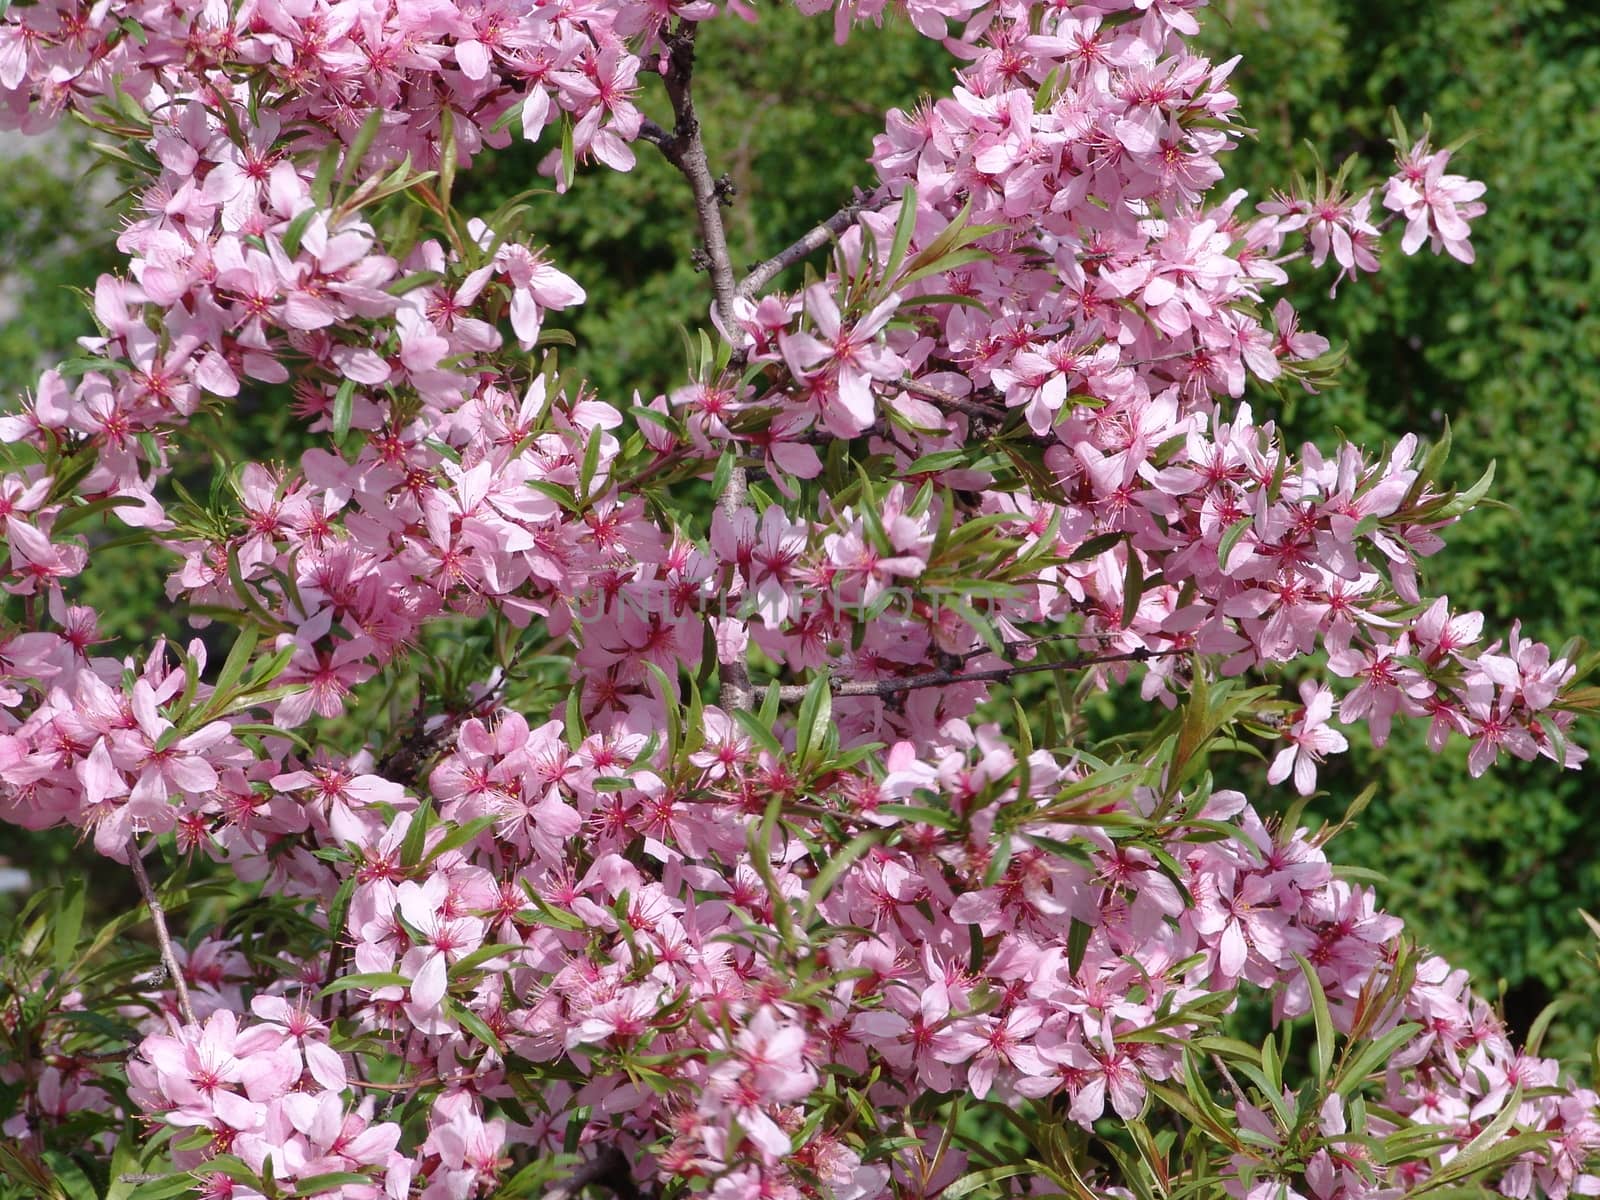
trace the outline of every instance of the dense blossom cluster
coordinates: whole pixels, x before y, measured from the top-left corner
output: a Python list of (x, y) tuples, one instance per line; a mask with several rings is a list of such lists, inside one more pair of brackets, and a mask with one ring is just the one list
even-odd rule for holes
[[(1228, 71), (1194, 54), (1192, 0), (1115, 0), (1093, 5), (907, 0), (912, 24), (960, 53), (953, 94), (890, 118), (871, 155), (878, 182), (838, 223), (832, 270), (801, 292), (765, 292), (775, 271), (717, 283), (716, 347), (681, 389), (631, 406), (591, 394), (530, 359), (548, 314), (583, 302), (583, 289), (512, 225), (456, 217), (450, 182), (487, 147), (561, 128), (546, 167), (565, 189), (578, 162), (628, 170), (643, 138), (684, 166), (692, 122), (661, 131), (635, 105), (650, 73), (685, 104), (695, 28), (717, 4), (258, 0), (236, 5), (42, 0), (0, 17), (0, 121), (32, 131), (71, 107), (123, 133), (142, 204), (119, 242), (129, 268), (94, 291), (99, 335), (0, 424), (15, 465), (0, 482), (9, 560), (0, 579), (28, 620), (0, 642), (0, 819), (34, 828), (71, 823), (120, 863), (160, 834), (310, 913), (321, 940), (269, 980), (229, 937), (180, 943), (187, 997), (150, 985), (164, 1009), (127, 1065), (128, 1097), (153, 1120), (206, 1135), (172, 1152), (218, 1198), (321, 1177), (350, 1199), (482, 1195), (531, 1154), (620, 1147), (641, 1181), (704, 1183), (717, 1198), (935, 1196), (967, 1168), (914, 1101), (951, 1092), (1044, 1104), (1086, 1130), (1182, 1092), (1190, 1044), (1247, 985), (1273, 991), (1279, 1018), (1325, 1012), (1352, 1044), (1393, 1042), (1388, 1061), (1371, 1064), (1372, 1112), (1339, 1089), (1299, 1123), (1283, 1095), (1237, 1099), (1226, 1188), (1239, 1198), (1388, 1196), (1441, 1170), (1511, 1102), (1519, 1153), (1498, 1179), (1505, 1195), (1595, 1193), (1596, 1098), (1512, 1047), (1493, 1012), (1440, 960), (1409, 961), (1398, 921), (1334, 872), (1307, 830), (1269, 827), (1242, 796), (1185, 776), (1174, 753), (1109, 769), (1072, 749), (1019, 748), (979, 711), (1011, 673), (1046, 666), (1064, 638), (1102, 685), (1139, 670), (1142, 696), (1171, 708), (1234, 676), (1324, 652), (1342, 691), (1311, 679), (1282, 711), (1270, 780), (1310, 794), (1321, 757), (1347, 747), (1333, 715), (1384, 741), (1396, 716), (1428, 719), (1431, 744), (1467, 738), (1474, 774), (1506, 753), (1578, 766), (1562, 695), (1577, 665), (1421, 592), (1416, 566), (1476, 496), (1446, 491), (1416, 438), (1381, 456), (1289, 448), (1243, 397), (1250, 380), (1316, 385), (1327, 346), (1274, 293), (1297, 255), (1349, 279), (1378, 269), (1383, 218), (1339, 179), (1261, 202), (1216, 192), (1238, 124)], [(209, 670), (205, 642), (100, 658), (95, 614), (70, 598), (102, 514), (145, 532), (176, 556), (168, 595), (244, 631), (221, 667)], [(319, 746), (318, 733), (448, 620), (508, 628), (518, 646), (458, 709), (419, 718), (413, 756)], [(197, 412), (281, 384), (321, 444), (294, 464), (240, 463), (208, 509), (164, 489)], [(1425, 142), (1405, 146), (1379, 201), (1404, 237), (1467, 261), (1480, 192)], [(116, 1102), (64, 1041), (7, 1133)], [(570, 661), (570, 698), (526, 716), (501, 704), (522, 648)], [(699, 477), (720, 480), (723, 502), (697, 527), (665, 518), (657, 494)], [(1415, 1123), (1448, 1131), (1411, 1157), (1368, 1153)], [(384, 215), (413, 200), (427, 209), (429, 236), (391, 234)], [(884, 6), (839, 4), (839, 37)], [(420, 1128), (395, 1106), (430, 1095)]]

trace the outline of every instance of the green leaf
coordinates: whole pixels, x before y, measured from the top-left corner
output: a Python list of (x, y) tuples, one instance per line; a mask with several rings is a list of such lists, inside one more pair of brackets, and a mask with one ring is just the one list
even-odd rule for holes
[(481, 833), (495, 825), (500, 818), (493, 815), (488, 815), (476, 818), (454, 827), (430, 849), (422, 861), (422, 865), (427, 865), (445, 853), (465, 845), (476, 839)]
[(1024, 833), (1025, 840), (1054, 856), (1092, 867), (1093, 861), (1090, 852), (1092, 844), (1087, 841), (1068, 841), (1033, 833)]
[(55, 538), (67, 532), (79, 524), (118, 508), (135, 506), (142, 503), (137, 497), (113, 496), (70, 506), (64, 509), (51, 527), (51, 537)]
[(439, 195), (441, 203), (447, 210), (450, 204), (459, 158), (454, 125), (454, 114), (449, 105), (441, 105), (439, 109), (439, 133), (438, 137), (439, 169)]
[(170, 1200), (170, 1198), (192, 1194), (200, 1185), (193, 1177), (186, 1174), (179, 1174), (166, 1179), (143, 1181), (127, 1200)]
[(353, 990), (376, 990), (389, 987), (409, 987), (411, 981), (393, 972), (369, 972), (343, 976), (319, 991), (318, 998)]
[(513, 957), (527, 952), (529, 947), (520, 943), (498, 943), (481, 947), (456, 962), (449, 965), (448, 975), (453, 978), (460, 974), (470, 973), (475, 968), (498, 957)]
[(942, 450), (923, 455), (914, 461), (901, 472), (904, 476), (911, 476), (935, 473), (967, 465), (973, 456), (969, 450)]
[(1357, 1090), (1373, 1072), (1379, 1069), (1421, 1030), (1420, 1024), (1406, 1022), (1364, 1046), (1356, 1056), (1345, 1063), (1335, 1078), (1334, 1089), (1340, 1095), (1348, 1096)]
[(1126, 551), (1126, 558), (1124, 578), (1124, 598), (1120, 626), (1124, 629), (1128, 629), (1137, 614), (1138, 607), (1143, 594), (1146, 580), (1143, 571), (1140, 553), (1130, 544)]
[(712, 497), (720, 497), (726, 495), (736, 462), (736, 455), (732, 449), (725, 449), (721, 454), (714, 469), (711, 490)]
[(332, 183), (343, 153), (343, 146), (336, 139), (327, 145), (322, 154), (310, 188), (311, 194), (318, 206), (327, 207), (332, 203)]
[(64, 886), (57, 904), (54, 926), (52, 930), (54, 964), (58, 972), (64, 974), (74, 959), (82, 926), (86, 896), (86, 887), (82, 877), (74, 874)]
[(1112, 548), (1128, 536), (1122, 532), (1113, 532), (1092, 537), (1083, 542), (1067, 559), (1070, 564), (1094, 558)]
[(603, 430), (597, 428), (591, 433), (586, 446), (580, 472), (578, 493), (585, 505), (592, 500), (591, 487), (598, 469)]
[(874, 810), (877, 815), (892, 817), (912, 824), (923, 824), (952, 831), (960, 828), (960, 820), (950, 812), (924, 807), (896, 803), (881, 805)]
[(1316, 971), (1309, 961), (1296, 953), (1294, 957), (1305, 979), (1309, 993), (1316, 1034), (1316, 1047), (1313, 1053), (1312, 1068), (1319, 1085), (1325, 1085), (1333, 1066), (1334, 1042), (1334, 1028), (1327, 998)]
[(505, 1047), (499, 1038), (482, 1019), (459, 1001), (448, 996), (445, 1001), (446, 1011), (457, 1020), (459, 1024), (481, 1042), (493, 1048), (502, 1056), (506, 1053)]
[(384, 290), (389, 295), (402, 296), (421, 287), (430, 286), (443, 280), (445, 276), (438, 271), (424, 271), (407, 275), (386, 286)]
[(883, 278), (891, 290), (895, 282), (894, 277), (904, 259), (914, 231), (917, 216), (916, 189), (914, 183), (907, 182), (904, 187), (895, 233), (888, 258), (884, 264)]
[(298, 255), (305, 231), (319, 211), (313, 206), (305, 209), (292, 219), (281, 240), (284, 251), (291, 259)]
[(763, 749), (780, 759), (784, 756), (785, 752), (773, 729), (773, 720), (766, 717), (764, 713), (755, 713), (744, 710), (735, 710), (733, 714), (736, 721), (753, 740)]
[(823, 743), (826, 728), (832, 722), (830, 681), (826, 675), (817, 675), (810, 683), (800, 707), (795, 728), (796, 734), (795, 758), (802, 768), (809, 766), (812, 755)]
[(1445, 504), (1438, 515), (1441, 518), (1451, 518), (1459, 516), (1476, 506), (1492, 486), (1496, 472), (1495, 463), (1491, 461), (1482, 476), (1464, 492), (1459, 492)]
[(1019, 1163), (1012, 1163), (970, 1173), (952, 1182), (939, 1193), (943, 1200), (956, 1200), (998, 1182), (1021, 1175), (1041, 1173), (1041, 1164), (1026, 1161)]
[(1575, 1002), (1575, 996), (1566, 996), (1557, 999), (1543, 1008), (1533, 1022), (1524, 1043), (1524, 1053), (1529, 1056), (1537, 1056), (1542, 1046), (1543, 1041), (1554, 1018)]
[(252, 624), (243, 628), (235, 638), (216, 680), (213, 695), (230, 694), (242, 677), (259, 641), (259, 630)]
[(130, 1127), (124, 1130), (114, 1147), (109, 1165), (109, 1183), (103, 1200), (130, 1200), (138, 1184), (124, 1180), (123, 1176), (143, 1174), (142, 1164), (136, 1148), (137, 1138)]
[(1229, 571), (1228, 564), (1232, 551), (1244, 534), (1252, 525), (1253, 517), (1246, 516), (1239, 519), (1230, 526), (1219, 541), (1217, 557), (1219, 569), (1225, 573)]
[(365, 157), (381, 127), (385, 110), (381, 107), (375, 107), (365, 120), (350, 144), (345, 154), (341, 174), (341, 182), (347, 184), (359, 171)]
[(575, 180), (575, 155), (573, 122), (569, 117), (562, 120), (561, 133), (561, 163), (562, 179), (569, 188)]
[(331, 417), (332, 436), (336, 444), (342, 444), (348, 435), (353, 412), (353, 399), (356, 386), (356, 380), (347, 378), (341, 382), (336, 392), (333, 403)]
[(418, 866), (421, 861), (432, 818), (431, 799), (424, 797), (414, 812), (401, 848), (401, 864), (409, 870)]
[(305, 1197), (317, 1195), (348, 1185), (373, 1185), (372, 1177), (352, 1172), (330, 1172), (309, 1177), (296, 1181), (294, 1193), (295, 1197)]
[(855, 836), (844, 847), (830, 855), (811, 883), (802, 920), (806, 924), (838, 880), (860, 857), (884, 841), (888, 830), (879, 828), (866, 831)]
[(1068, 955), (1069, 970), (1074, 977), (1082, 964), (1093, 929), (1089, 924), (1073, 917), (1070, 924), (1067, 949)]
[[(1512, 1149), (1501, 1142), (1515, 1121), (1522, 1101), (1522, 1087), (1520, 1083), (1514, 1087), (1497, 1116), (1454, 1157), (1413, 1189), (1410, 1194), (1415, 1196), (1464, 1179), (1488, 1169), (1510, 1157), (1505, 1151)], [(1530, 1135), (1537, 1139), (1532, 1145), (1542, 1144), (1554, 1135), (1554, 1131)], [(1525, 1144), (1520, 1148), (1532, 1148)]]

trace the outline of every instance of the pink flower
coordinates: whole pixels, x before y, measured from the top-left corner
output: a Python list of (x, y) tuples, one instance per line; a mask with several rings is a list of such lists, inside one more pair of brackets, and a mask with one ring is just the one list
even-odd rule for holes
[(450, 898), (450, 883), (443, 874), (433, 874), (421, 885), (409, 879), (398, 885), (396, 897), (399, 912), (409, 929), (422, 940), (403, 955), (398, 972), (411, 980), (411, 1008), (419, 1022), (428, 1014), (438, 1012), (448, 987), (448, 964), (477, 949), (482, 941), (485, 929), (482, 919), (459, 912)]
[(781, 1023), (774, 1009), (763, 1006), (734, 1037), (726, 1060), (711, 1069), (706, 1099), (716, 1103), (707, 1116), (724, 1105), (751, 1141), (768, 1159), (784, 1155), (791, 1149), (791, 1141), (767, 1111), (775, 1105), (800, 1099), (810, 1093), (817, 1084), (817, 1071), (805, 1057), (807, 1038), (804, 1030), (796, 1024)]
[(1310, 795), (1315, 787), (1317, 765), (1326, 753), (1341, 753), (1348, 749), (1348, 743), (1344, 735), (1326, 727), (1333, 710), (1333, 693), (1326, 685), (1307, 680), (1300, 685), (1303, 709), (1282, 735), (1291, 743), (1276, 755), (1268, 773), (1268, 781), (1276, 785), (1293, 774), (1295, 788), (1300, 795)]
[(898, 379), (906, 370), (906, 362), (877, 341), (877, 337), (899, 305), (899, 297), (892, 294), (852, 325), (846, 325), (832, 291), (819, 283), (806, 290), (805, 307), (816, 331), (782, 335), (780, 342), (785, 361), (796, 380), (826, 381), (820, 396), (823, 422), (830, 431), (849, 438), (871, 427), (876, 419), (876, 405), (871, 389), (872, 382)]
[(1487, 207), (1479, 201), (1486, 189), (1484, 184), (1461, 175), (1444, 173), (1452, 153), (1448, 149), (1430, 153), (1426, 137), (1399, 159), (1399, 171), (1386, 182), (1383, 202), (1385, 207), (1406, 216), (1407, 226), (1401, 243), (1404, 253), (1411, 255), (1428, 239), (1435, 253), (1443, 250), (1464, 264), (1474, 262), (1475, 254), (1470, 242), (1469, 220), (1483, 214)]

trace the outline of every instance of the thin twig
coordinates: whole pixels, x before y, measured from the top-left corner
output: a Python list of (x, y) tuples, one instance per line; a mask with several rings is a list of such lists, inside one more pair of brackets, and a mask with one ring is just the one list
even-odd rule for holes
[(162, 960), (172, 980), (180, 1012), (186, 1024), (193, 1025), (197, 1023), (184, 976), (176, 956), (165, 917), (165, 911), (156, 895), (143, 863), (136, 836), (129, 838), (128, 849), (130, 867), (143, 897), (150, 911)]
[(916, 380), (907, 379), (898, 381), (895, 385), (905, 391), (928, 400), (945, 409), (988, 420), (1003, 421), (1011, 410), (986, 405), (958, 397)]
[(741, 298), (752, 299), (782, 272), (834, 240), (855, 223), (861, 213), (880, 206), (888, 197), (886, 190), (875, 193), (859, 193), (850, 203), (803, 235), (792, 244), (754, 267), (737, 286), (736, 293)]
[(1239, 1104), (1248, 1106), (1248, 1099), (1242, 1090), (1224, 1061), (1219, 1054), (1213, 1052), (1210, 1056), (1213, 1062), (1219, 1070), (1231, 1091)]
[[(1140, 648), (1132, 651), (1054, 661), (1038, 661), (976, 671), (942, 670), (880, 680), (854, 680), (835, 683), (831, 689), (833, 697), (886, 697), (908, 691), (978, 682), (1002, 682), (1017, 676), (1056, 670), (1081, 670), (1119, 662), (1141, 662), (1188, 653), (1185, 649), (1173, 648), (1158, 650)], [(785, 703), (795, 703), (804, 699), (809, 689), (806, 685), (779, 685), (779, 700)]]

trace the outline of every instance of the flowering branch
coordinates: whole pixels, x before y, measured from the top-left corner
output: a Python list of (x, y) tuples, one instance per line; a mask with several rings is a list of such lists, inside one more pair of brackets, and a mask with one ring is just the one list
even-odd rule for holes
[[(1309, 685), (1300, 712), (1232, 677), (1325, 652), (1329, 672), (1354, 681), (1337, 709), (1382, 742), (1396, 716), (1429, 718), (1431, 744), (1472, 736), (1474, 774), (1504, 751), (1576, 767), (1570, 687), (1584, 667), (1519, 634), (1476, 650), (1483, 618), (1422, 599), (1416, 567), (1491, 482), (1457, 493), (1440, 483), (1446, 445), (1294, 455), (1243, 399), (1250, 382), (1316, 378), (1329, 345), (1268, 299), (1291, 233), (1348, 275), (1378, 269), (1372, 198), (1336, 182), (1247, 211), (1214, 187), (1239, 126), (1226, 72), (1187, 48), (1200, 0), (1069, 6), (906, 0), (912, 26), (941, 39), (966, 20), (959, 88), (887, 123), (871, 158), (878, 185), (738, 279), (692, 95), (696, 22), (722, 6), (680, 5), (670, 31), (646, 0), (540, 7), (442, 3), (422, 26), (404, 3), (364, 5), (359, 22), (273, 4), (237, 27), (195, 0), (107, 0), (86, 13), (0, 2), (0, 128), (78, 107), (145, 178), (124, 272), (97, 285), (91, 359), (49, 372), (0, 436), (20, 451), (0, 475), (0, 581), (26, 626), (0, 628), (0, 822), (91, 828), (98, 852), (132, 862), (185, 1023), (145, 1017), (120, 1089), (80, 1056), (126, 1046), (122, 1028), (24, 1011), (0, 1048), (0, 1086), (24, 1086), (25, 1140), (75, 1152), (86, 1110), (119, 1127), (142, 1113), (182, 1133), (155, 1153), (186, 1188), (211, 1153), (249, 1194), (327, 1191), (483, 1195), (502, 1187), (512, 1144), (553, 1156), (579, 1128), (593, 1157), (551, 1188), (564, 1200), (595, 1184), (626, 1200), (714, 1181), (717, 1196), (966, 1194), (1035, 1164), (968, 1173), (953, 1098), (1037, 1102), (1103, 1141), (1102, 1117), (1183, 1119), (1205, 1034), (1247, 985), (1274, 997), (1274, 1020), (1314, 1016), (1319, 1050), (1288, 1080), (1277, 1052), (1213, 1042), (1235, 1100), (1151, 1180), (1130, 1163), (1094, 1168), (1079, 1194), (1251, 1188), (1354, 1200), (1496, 1176), (1507, 1197), (1600, 1191), (1600, 1099), (1512, 1046), (1497, 1018), (1441, 960), (1411, 964), (1399, 924), (1325, 861), (1320, 834), (1269, 825), (1245, 797), (1202, 781), (1205, 755), (1243, 721), (1284, 736), (1267, 778), (1312, 791), (1319, 756), (1339, 750), (1331, 688)], [(526, 369), (547, 314), (584, 302), (583, 289), (517, 233), (517, 206), (458, 230), (449, 185), (514, 120), (530, 140), (560, 120), (563, 146), (544, 162), (565, 186), (580, 160), (630, 170), (637, 139), (656, 145), (692, 190), (722, 346), (669, 395), (629, 406)], [(245, 628), (210, 671), (206, 642), (101, 656), (93, 609), (69, 601), (105, 509), (181, 556), (167, 594)], [(202, 1027), (132, 830), (164, 832), (301, 913), (271, 971), (227, 925), (188, 941), (187, 967), (208, 989)], [(192, 415), (253, 388), (288, 383), (318, 445), (296, 464), (230, 463), (210, 505), (156, 499)], [(1041, 716), (1052, 746), (986, 717), (989, 684), (1143, 661), (1140, 696), (1184, 713), (1137, 763), (1121, 738), (1085, 745), (1070, 688)], [(1384, 207), (1406, 215), (1405, 243), (1465, 256), (1480, 188), (1404, 132)], [(1260, 1094), (1289, 1130), (1345, 1139), (1344, 1101), (1383, 1114), (1349, 1135), (1393, 1137), (1382, 1169), (1279, 1151)], [(32, 936), (1, 953), (10, 990), (50, 984)], [(767, 292), (784, 268), (837, 240), (837, 255), (799, 295)], [(79, 977), (84, 1011), (118, 1011), (130, 985), (99, 969)], [(394, 700), (412, 686), (470, 700), (402, 725)], [(519, 1055), (551, 1063), (513, 1089), (542, 1112), (530, 1128), (499, 1095)], [(667, 130), (634, 105), (641, 70), (660, 74), (675, 115)], [(773, 698), (796, 706), (769, 723), (750, 717), (756, 649)], [(74, 892), (45, 951), (61, 967), (77, 950)], [(448, 227), (440, 239), (378, 201), (405, 194)], [(720, 667), (721, 708), (673, 685)], [(713, 474), (716, 512), (669, 487)], [(426, 647), (482, 620), (445, 662)], [(875, 1098), (841, 1110), (834, 1082)], [(840, 34), (870, 6), (839, 4)]]

